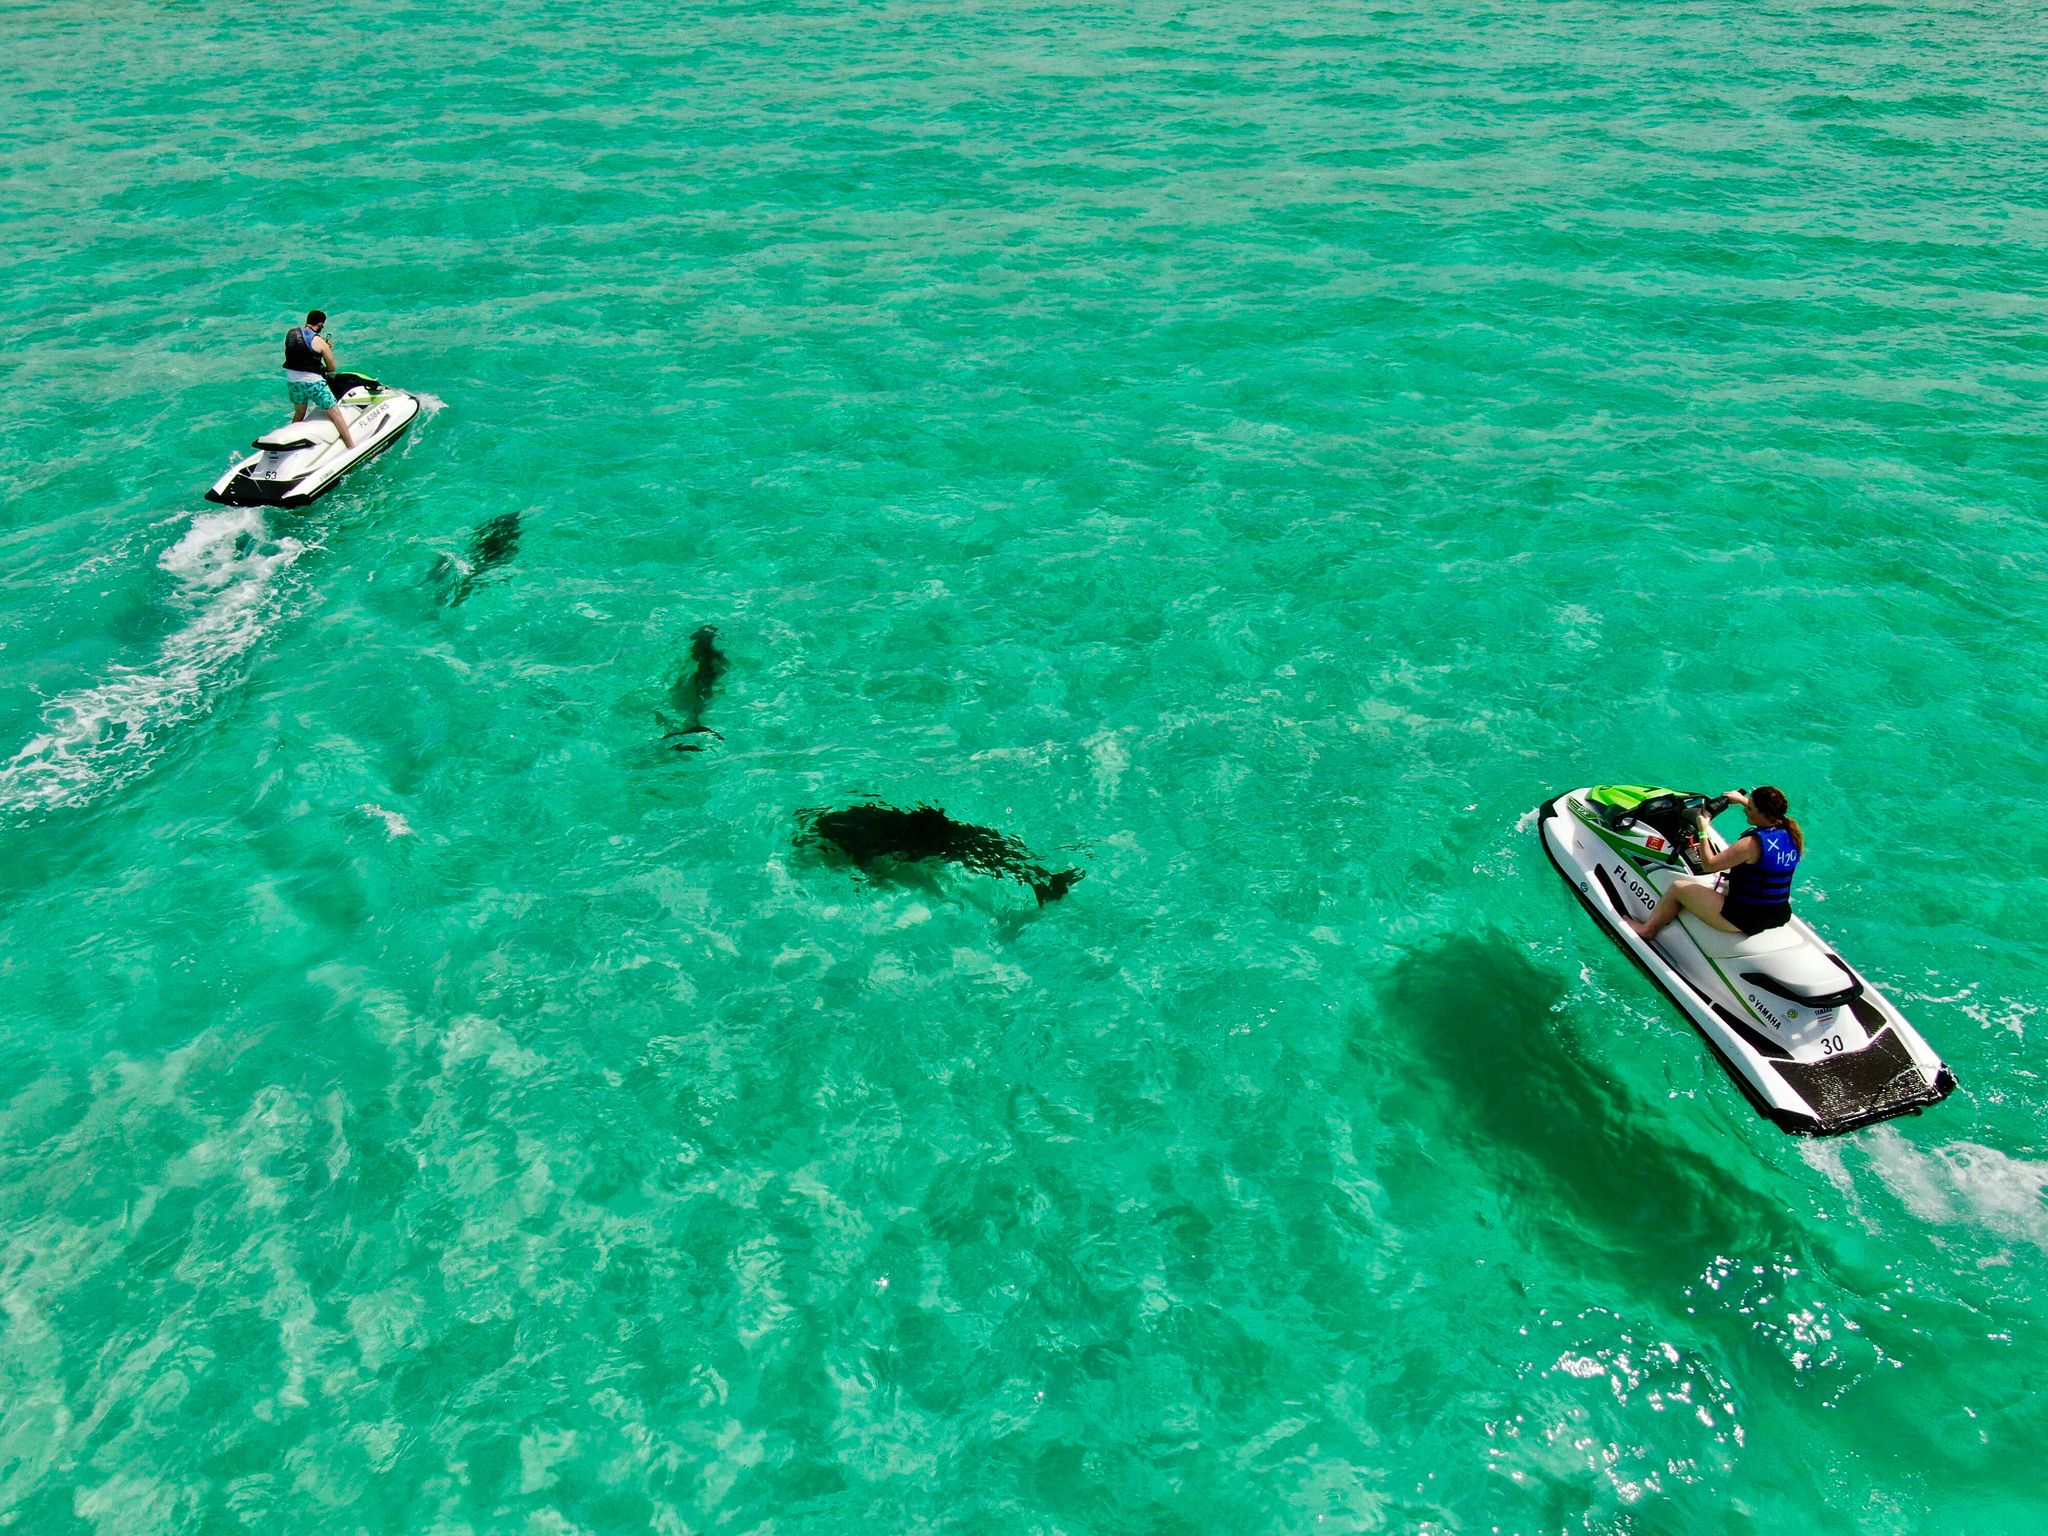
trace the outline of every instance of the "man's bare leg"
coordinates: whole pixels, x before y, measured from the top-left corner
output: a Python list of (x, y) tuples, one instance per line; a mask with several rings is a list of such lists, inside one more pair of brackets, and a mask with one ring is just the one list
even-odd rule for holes
[(344, 444), (352, 449), (354, 443), (345, 414), (339, 405), (327, 409), (325, 413), (337, 428)]

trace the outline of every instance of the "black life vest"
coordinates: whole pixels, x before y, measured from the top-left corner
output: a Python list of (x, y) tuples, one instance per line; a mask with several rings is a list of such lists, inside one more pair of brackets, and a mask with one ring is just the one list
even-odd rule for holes
[(316, 374), (325, 374), (327, 365), (314, 344), (315, 333), (308, 327), (300, 326), (289, 329), (285, 336), (283, 367), (287, 370)]

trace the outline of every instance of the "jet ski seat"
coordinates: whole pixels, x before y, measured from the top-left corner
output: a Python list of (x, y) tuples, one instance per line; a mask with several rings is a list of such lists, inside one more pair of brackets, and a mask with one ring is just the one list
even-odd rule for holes
[(338, 434), (332, 423), (323, 419), (289, 424), (273, 431), (254, 441), (252, 446), (259, 450), (270, 451), (287, 451), (292, 449), (321, 446), (336, 441)]
[(1710, 927), (1688, 913), (1679, 920), (1701, 949), (1731, 980), (1738, 978), (1786, 1000), (1819, 1010), (1839, 1005), (1861, 994), (1863, 985), (1831, 951), (1790, 923), (1752, 935), (1728, 933)]
[(1682, 913), (1679, 919), (1685, 930), (1709, 957), (1718, 960), (1745, 960), (1758, 959), (1787, 950), (1807, 948), (1805, 942), (1789, 924), (1754, 934), (1729, 933), (1709, 926), (1689, 913)]

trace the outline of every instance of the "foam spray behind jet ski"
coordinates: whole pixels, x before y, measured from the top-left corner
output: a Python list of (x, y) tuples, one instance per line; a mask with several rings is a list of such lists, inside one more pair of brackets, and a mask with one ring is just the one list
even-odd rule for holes
[(1700, 877), (1703, 860), (1726, 846), (1709, 825), (1704, 844), (1692, 845), (1694, 817), (1726, 809), (1727, 799), (1637, 785), (1578, 788), (1547, 801), (1538, 812), (1538, 831), (1548, 856), (1593, 918), (1690, 1019), (1757, 1110), (1787, 1132), (1828, 1135), (1921, 1110), (1947, 1096), (1956, 1085), (1951, 1071), (1890, 1002), (1799, 917), (1754, 934), (1724, 932), (1685, 912), (1653, 941), (1642, 940), (1629, 924), (1647, 917), (1673, 881)]

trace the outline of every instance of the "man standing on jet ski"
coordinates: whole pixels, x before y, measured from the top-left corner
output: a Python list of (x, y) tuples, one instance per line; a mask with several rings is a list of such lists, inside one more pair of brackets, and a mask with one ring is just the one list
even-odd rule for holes
[[(1706, 880), (1677, 879), (1666, 889), (1649, 919), (1629, 924), (1640, 937), (1650, 941), (1685, 909), (1712, 928), (1731, 933), (1753, 934), (1784, 925), (1791, 917), (1789, 898), (1793, 873), (1803, 854), (1803, 835), (1797, 822), (1788, 816), (1788, 798), (1775, 786), (1759, 786), (1752, 794), (1732, 789), (1724, 798), (1743, 807), (1751, 828), (1717, 854), (1698, 860), (1702, 874), (1729, 873), (1725, 892)], [(1695, 818), (1702, 839), (1709, 819), (1704, 809)]]
[(303, 421), (310, 406), (322, 409), (337, 430), (345, 447), (355, 447), (345, 413), (340, 408), (326, 378), (338, 368), (331, 344), (322, 336), (327, 316), (319, 309), (308, 312), (304, 325), (291, 328), (285, 336), (283, 365), (290, 398), (294, 406), (293, 422)]

